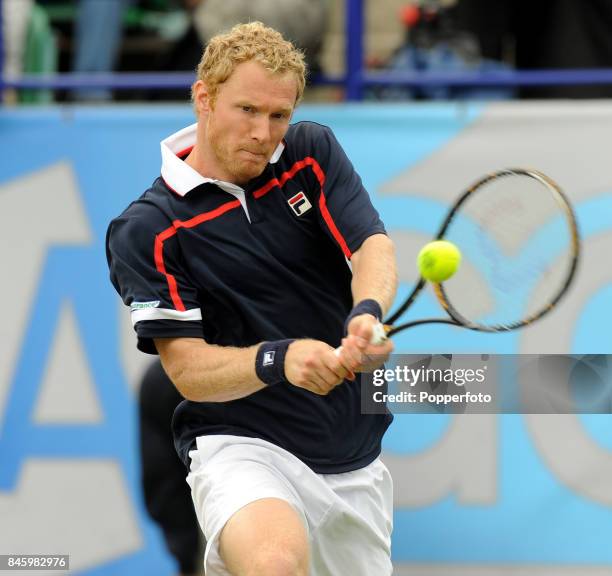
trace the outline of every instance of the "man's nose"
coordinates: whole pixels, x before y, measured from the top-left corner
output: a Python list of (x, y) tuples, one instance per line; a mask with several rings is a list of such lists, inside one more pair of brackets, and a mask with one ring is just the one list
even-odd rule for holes
[(267, 142), (270, 138), (270, 122), (269, 118), (265, 115), (261, 114), (256, 116), (253, 120), (251, 128), (251, 137), (256, 140), (260, 142)]

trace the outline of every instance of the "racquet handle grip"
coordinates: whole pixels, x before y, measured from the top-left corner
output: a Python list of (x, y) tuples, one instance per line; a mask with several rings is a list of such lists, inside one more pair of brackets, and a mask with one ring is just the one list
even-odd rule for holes
[(385, 342), (388, 338), (385, 329), (384, 325), (380, 322), (374, 325), (372, 338), (370, 339), (370, 343), (375, 345), (379, 345)]
[[(379, 322), (373, 326), (373, 334), (369, 342), (374, 345), (379, 345), (385, 342), (388, 338), (383, 324)], [(335, 356), (340, 356), (341, 346), (334, 350)]]

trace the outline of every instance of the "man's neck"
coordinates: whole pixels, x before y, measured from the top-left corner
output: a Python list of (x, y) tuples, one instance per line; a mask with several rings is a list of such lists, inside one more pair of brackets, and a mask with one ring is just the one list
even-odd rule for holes
[(183, 161), (204, 177), (208, 178), (212, 178), (211, 174), (207, 174), (205, 168), (205, 164), (201, 158), (199, 152), (199, 147), (197, 143), (196, 143), (188, 155)]

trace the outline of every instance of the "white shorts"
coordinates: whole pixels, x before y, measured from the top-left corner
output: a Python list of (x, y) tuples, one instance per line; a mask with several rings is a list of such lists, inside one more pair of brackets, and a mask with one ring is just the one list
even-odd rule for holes
[(219, 554), (218, 541), (221, 531), (231, 516), (247, 504), (262, 498), (278, 498), (288, 502), (300, 514), (309, 535), (311, 555), (311, 576), (387, 576), (393, 574), (390, 554), (392, 523), (392, 481), (386, 466), (378, 458), (363, 469), (337, 474), (317, 474), (300, 460), (282, 448), (260, 439), (228, 435), (197, 437), (197, 449), (190, 452), (191, 466), (187, 481), (190, 486), (197, 516), (207, 541), (204, 562), (206, 576), (230, 576)]

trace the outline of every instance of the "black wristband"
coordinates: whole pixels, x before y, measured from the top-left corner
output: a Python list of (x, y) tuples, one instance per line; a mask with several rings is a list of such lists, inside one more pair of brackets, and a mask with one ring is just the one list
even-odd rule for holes
[(356, 305), (352, 309), (344, 323), (344, 334), (348, 334), (348, 326), (351, 320), (356, 316), (364, 314), (372, 314), (378, 321), (382, 321), (382, 310), (380, 304), (376, 301), (372, 299), (366, 299), (361, 301)]
[(286, 382), (285, 371), (284, 367), (286, 354), (289, 346), (295, 340), (291, 339), (274, 341), (262, 343), (257, 352), (255, 364), (255, 369), (257, 377), (266, 384), (270, 386), (280, 384)]

